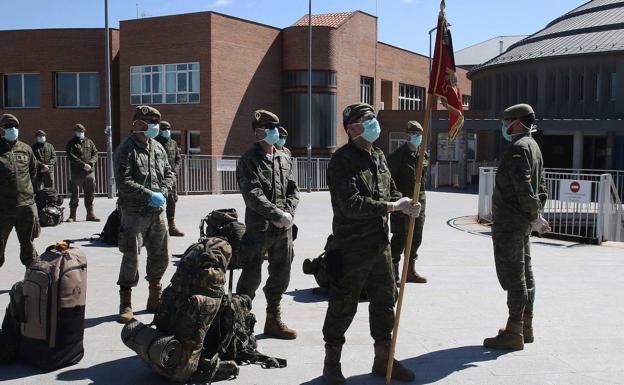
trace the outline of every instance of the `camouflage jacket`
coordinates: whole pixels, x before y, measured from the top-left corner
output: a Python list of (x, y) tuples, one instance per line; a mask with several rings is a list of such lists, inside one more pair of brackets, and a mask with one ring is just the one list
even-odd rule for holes
[(0, 213), (7, 212), (17, 206), (28, 206), (34, 204), (34, 197), (32, 180), (36, 175), (37, 162), (30, 146), (20, 141), (11, 143), (0, 137)]
[(544, 175), (543, 160), (540, 148), (532, 137), (528, 135), (524, 135), (515, 139), (503, 157), (498, 167), (492, 201), (493, 221), (495, 225), (505, 224), (506, 227), (525, 228), (531, 222), (537, 219), (547, 198), (547, 193)]
[(270, 228), (277, 229), (270, 223), (280, 219), (279, 209), (289, 213), (294, 216), (299, 200), (299, 191), (293, 175), (291, 159), (282, 151), (276, 150), (270, 159), (259, 144), (256, 143), (242, 155), (237, 166), (237, 177), (240, 189), (246, 205), (245, 221), (247, 228), (259, 231), (266, 231)]
[(169, 163), (171, 168), (173, 172), (177, 174), (180, 169), (181, 159), (180, 150), (175, 140), (171, 139), (166, 139), (159, 135), (156, 139), (163, 147), (166, 151)]
[[(412, 152), (407, 143), (405, 143), (389, 155), (387, 160), (390, 171), (397, 188), (404, 197), (413, 198), (416, 170), (419, 157), (417, 152)], [(425, 201), (425, 187), (429, 162), (429, 155), (425, 152), (425, 159), (423, 165), (423, 170), (421, 180), (421, 187), (419, 197), (421, 203)]]
[(31, 146), (35, 157), (38, 162), (45, 165), (49, 166), (51, 169), (56, 163), (56, 152), (54, 147), (51, 143), (45, 142), (47, 143), (36, 143)]
[(119, 193), (119, 206), (126, 212), (142, 213), (151, 210), (161, 210), (162, 208), (157, 209), (149, 208), (148, 205), (152, 192), (160, 192), (166, 197), (173, 188), (174, 176), (168, 161), (166, 151), (156, 140), (148, 139), (148, 144), (143, 144), (131, 135), (120, 144), (114, 155), (114, 167), (117, 186)]
[(347, 245), (366, 248), (372, 242), (378, 242), (380, 237), (388, 239), (388, 227), (387, 202), (395, 201), (401, 198), (401, 194), (397, 189), (391, 175), (383, 153), (378, 147), (373, 147), (371, 155), (351, 141), (335, 152), (330, 161), (327, 172), (327, 182), (330, 190), (333, 213), (333, 234), (339, 247)]
[(91, 139), (87, 138), (81, 140), (74, 136), (66, 145), (66, 151), (70, 164), (72, 172), (84, 172), (83, 166), (88, 163), (91, 167), (95, 167), (98, 157), (98, 151)]

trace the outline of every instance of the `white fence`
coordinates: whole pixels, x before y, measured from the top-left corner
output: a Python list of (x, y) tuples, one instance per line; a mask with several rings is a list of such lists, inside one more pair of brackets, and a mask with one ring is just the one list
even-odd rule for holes
[[(614, 181), (612, 173), (594, 174), (576, 170), (547, 170), (545, 174), (548, 192), (548, 199), (544, 208), (544, 217), (548, 220), (555, 235), (579, 238), (598, 243), (605, 241), (624, 241), (624, 210), (618, 189)], [(491, 222), (492, 218), (492, 196), (494, 189), (496, 173), (496, 167), (480, 168), (478, 217), (480, 221)], [(568, 198), (562, 190), (568, 190), (573, 182), (578, 187), (583, 186), (583, 199)]]

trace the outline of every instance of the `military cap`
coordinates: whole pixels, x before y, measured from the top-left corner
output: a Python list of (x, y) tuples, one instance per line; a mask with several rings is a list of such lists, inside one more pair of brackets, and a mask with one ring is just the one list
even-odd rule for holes
[(369, 114), (374, 114), (374, 110), (372, 106), (368, 104), (364, 103), (357, 103), (348, 106), (344, 109), (343, 114), (343, 123), (345, 130), (347, 125), (352, 123), (356, 121), (362, 117)]
[(170, 129), (171, 127), (170, 123), (168, 121), (164, 121), (164, 120), (159, 122), (160, 129), (163, 130)]
[(140, 120), (148, 120), (156, 118), (160, 121), (161, 115), (159, 111), (155, 108), (150, 106), (144, 105), (140, 105), (135, 108), (133, 116), (133, 121)]
[(423, 128), (421, 124), (417, 121), (409, 121), (407, 125), (407, 131), (410, 132), (423, 132)]
[(529, 104), (517, 104), (512, 106), (511, 106), (504, 110), (503, 115), (503, 119), (518, 119), (535, 113), (533, 109)]
[(255, 110), (252, 121), (252, 128), (254, 129), (271, 125), (279, 125), (279, 120), (278, 116), (271, 112), (266, 110)]
[(0, 116), (0, 127), (10, 126), (19, 127), (19, 121), (14, 115), (10, 114), (4, 114)]
[(279, 129), (279, 136), (282, 137), (288, 137), (288, 133), (286, 129), (282, 126), (279, 126), (278, 131)]
[(46, 133), (42, 130), (38, 130), (36, 133), (36, 137), (41, 136), (46, 136)]
[(75, 125), (74, 131), (80, 130), (79, 131), (85, 132), (86, 130), (85, 126), (79, 123)]

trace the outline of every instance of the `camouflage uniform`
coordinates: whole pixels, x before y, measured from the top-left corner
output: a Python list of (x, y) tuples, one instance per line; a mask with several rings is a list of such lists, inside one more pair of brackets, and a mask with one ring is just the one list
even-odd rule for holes
[(174, 174), (171, 169), (165, 149), (155, 140), (151, 139), (145, 145), (132, 135), (122, 142), (115, 152), (114, 159), (115, 176), (119, 192), (119, 198), (118, 203), (121, 210), (122, 216), (119, 238), (119, 249), (123, 254), (119, 277), (117, 284), (123, 287), (133, 287), (137, 285), (139, 279), (138, 272), (138, 257), (141, 247), (145, 246), (147, 253), (146, 279), (151, 283), (159, 283), (167, 267), (169, 259), (168, 239), (168, 231), (165, 213), (162, 207), (155, 208), (148, 206), (152, 192), (161, 192), (166, 198), (173, 189), (174, 181)]
[[(96, 185), (95, 174), (95, 168), (98, 157), (98, 151), (93, 142), (88, 138), (80, 139), (74, 136), (68, 143), (66, 147), (66, 151), (70, 164), (71, 177), (69, 185), (71, 194), (69, 206), (74, 209), (78, 207), (79, 201), (79, 188), (83, 188), (85, 209), (89, 210), (93, 210), (93, 204)], [(85, 171), (83, 167), (87, 164), (92, 167), (90, 171)]]
[(38, 162), (43, 165), (46, 165), (50, 168), (46, 171), (43, 171), (40, 164), (36, 177), (34, 187), (35, 190), (39, 190), (43, 188), (55, 188), (54, 183), (54, 166), (56, 163), (56, 152), (54, 147), (50, 142), (40, 143), (37, 142), (31, 146), (35, 157)]
[[(20, 141), (10, 142), (0, 137), (0, 267), (4, 262), (4, 257), (7, 241), (14, 226), (20, 245), (20, 259), (23, 265), (28, 267), (33, 258), (38, 255), (32, 241), (39, 236), (40, 228), (34, 200), (34, 192), (32, 182), (36, 175), (37, 162), (30, 146)], [(0, 124), (4, 125), (8, 121), (15, 121), (18, 125), (17, 119), (11, 115), (5, 114), (0, 120)]]
[[(177, 176), (179, 172), (181, 164), (181, 157), (180, 150), (176, 141), (170, 138), (169, 139), (165, 138), (160, 134), (156, 139), (163, 147), (165, 149), (171, 169), (174, 174), (174, 184), (170, 194), (167, 197), (166, 210), (167, 218), (170, 224), (174, 221), (175, 215), (176, 204), (178, 200), (177, 185)], [(162, 128), (162, 122), (161, 123), (161, 130)]]
[(356, 312), (361, 291), (365, 287), (370, 297), (369, 318), (371, 335), (376, 342), (390, 342), (394, 319), (394, 305), (396, 296), (392, 263), (388, 235), (387, 202), (398, 200), (402, 196), (395, 186), (382, 151), (374, 146), (371, 155), (351, 141), (333, 154), (327, 173), (327, 181), (330, 191), (333, 210), (333, 219), (334, 249), (339, 250), (341, 257), (342, 277), (331, 281), (329, 304), (323, 328), (324, 340), (328, 345), (341, 346), (345, 343), (345, 333), (351, 323)]
[[(414, 184), (416, 171), (418, 160), (418, 153), (411, 150), (406, 142), (400, 147), (388, 156), (388, 164), (390, 171), (398, 189), (403, 196), (412, 198), (414, 191)], [(405, 247), (405, 243), (408, 231), (409, 217), (403, 213), (397, 212), (391, 213), (391, 223), (392, 237), (391, 241), (392, 259), (394, 264), (398, 264)], [(418, 255), (418, 249), (422, 242), (422, 237), (425, 220), (426, 194), (424, 189), (426, 181), (428, 167), (429, 163), (428, 154), (426, 154), (423, 166), (423, 171), (421, 181), (421, 188), (419, 198), (422, 208), (419, 216), (415, 222), (410, 261), (417, 259)]]

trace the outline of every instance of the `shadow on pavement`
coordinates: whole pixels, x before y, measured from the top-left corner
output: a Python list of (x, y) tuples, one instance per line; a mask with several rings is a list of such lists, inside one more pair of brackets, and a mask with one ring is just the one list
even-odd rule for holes
[(0, 382), (4, 381), (20, 379), (45, 373), (45, 372), (33, 367), (17, 362), (9, 365), (3, 365), (0, 371)]
[[(508, 351), (497, 351), (487, 349), (479, 345), (473, 346), (466, 346), (436, 351), (419, 356), (401, 361), (403, 365), (414, 371), (416, 376), (415, 384), (428, 384), (437, 382), (457, 372), (470, 368), (478, 366), (476, 363), (494, 360), (503, 355), (509, 353)], [(348, 383), (361, 384), (384, 384), (386, 379), (369, 374), (365, 374), (348, 378)]]
[[(116, 323), (117, 318), (118, 314), (114, 314), (110, 315), (93, 318), (86, 318), (84, 322), (84, 324), (85, 328), (89, 328), (97, 326), (103, 323), (114, 322)], [(145, 310), (140, 310), (142, 311), (135, 312), (132, 314), (139, 315), (143, 314), (147, 314), (149, 313)]]
[(91, 384), (101, 385), (106, 384), (171, 384), (167, 380), (159, 376), (156, 372), (151, 369), (137, 356), (132, 356), (97, 364), (88, 368), (69, 369), (62, 372), (57, 375), (57, 381), (76, 381), (89, 380)]
[(109, 248), (115, 248), (115, 249), (119, 246), (108, 244), (100, 240), (99, 239), (97, 234), (93, 235), (94, 236), (75, 239), (68, 239), (73, 243), (81, 242), (81, 247), (88, 247)]
[(320, 288), (312, 288), (308, 289), (299, 290), (295, 289), (294, 291), (286, 292), (285, 294), (293, 297), (294, 301), (300, 303), (311, 303), (326, 302), (328, 299), (328, 292)]
[(300, 385), (322, 385), (324, 384), (323, 380), (321, 376), (320, 376), (316, 378), (305, 382), (300, 383)]

